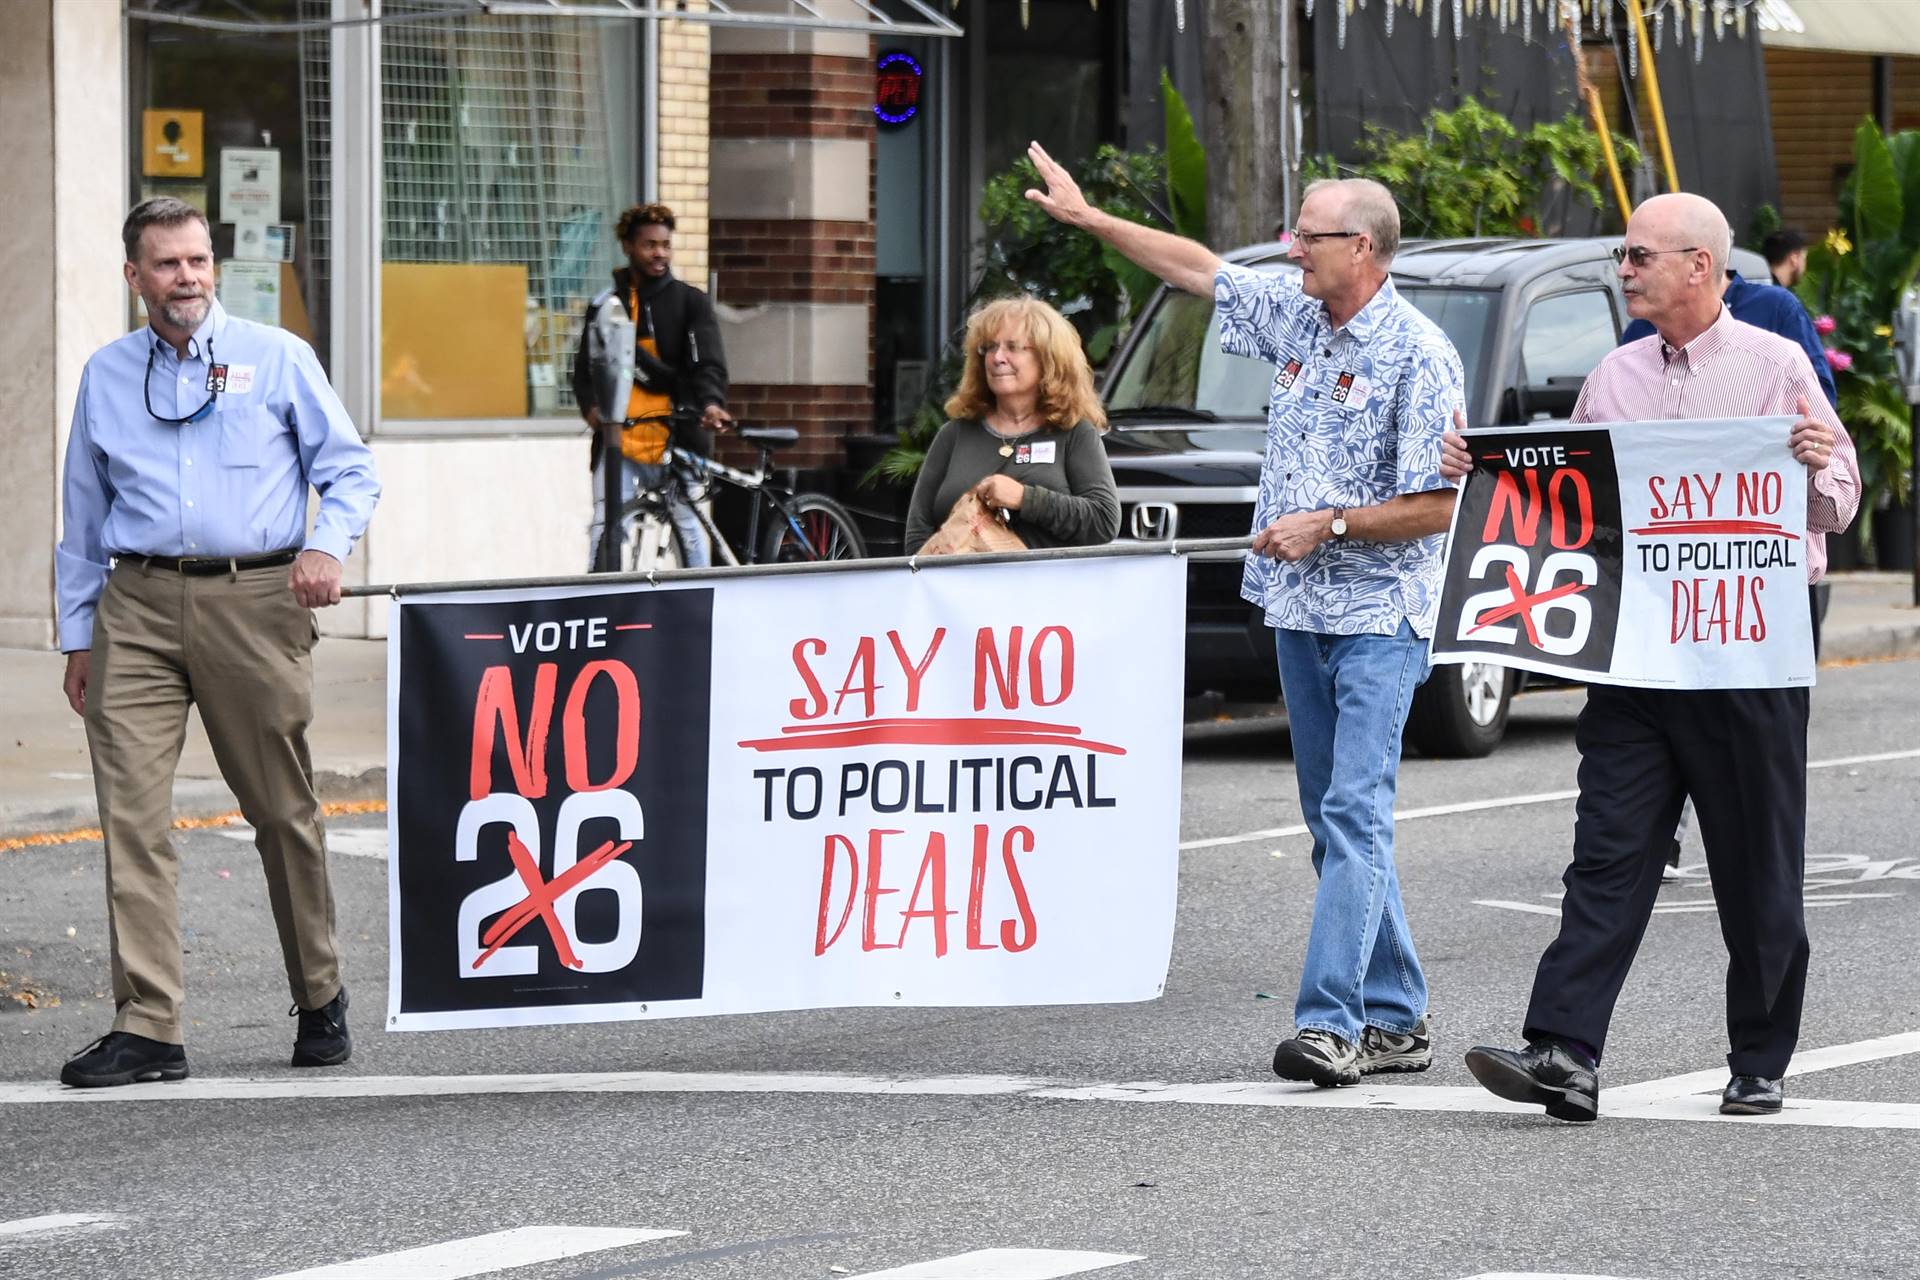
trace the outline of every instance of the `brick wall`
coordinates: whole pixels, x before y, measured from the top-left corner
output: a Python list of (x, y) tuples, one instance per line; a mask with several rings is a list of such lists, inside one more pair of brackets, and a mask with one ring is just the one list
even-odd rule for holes
[(712, 133), (718, 137), (871, 137), (875, 126), (872, 111), (874, 80), (870, 64), (856, 60), (808, 53), (722, 55), (714, 61), (712, 80), (713, 95)]
[(743, 306), (746, 302), (798, 302), (873, 303), (874, 294), (874, 230), (871, 223), (793, 219), (721, 219), (713, 222), (713, 264), (726, 300)]
[[(739, 154), (787, 144), (793, 173), (805, 172), (830, 149), (838, 158), (833, 180), (797, 180), (781, 201), (763, 202), (748, 216), (717, 216), (712, 223), (711, 261), (717, 276), (716, 300), (735, 308), (792, 308), (797, 345), (806, 346), (820, 309), (860, 308), (865, 316), (865, 350), (840, 377), (862, 370), (861, 381), (735, 380), (729, 408), (750, 422), (799, 427), (802, 441), (778, 455), (782, 466), (830, 470), (845, 461), (844, 437), (872, 429), (872, 348), (875, 256), (872, 192), (875, 122), (872, 112), (873, 75), (870, 44), (842, 42), (829, 53), (813, 45), (785, 50), (715, 47), (711, 70), (711, 137)], [(865, 198), (846, 205), (847, 145), (864, 148), (865, 164), (855, 159), (853, 170), (865, 179)], [(722, 443), (723, 455), (743, 461), (753, 455), (735, 443)], [(728, 182), (728, 175), (715, 172), (715, 182)], [(769, 216), (788, 208), (793, 216)]]
[[(705, 24), (669, 21), (660, 24), (658, 125), (657, 129), (659, 200), (675, 210), (674, 274), (702, 289), (707, 287), (710, 262), (709, 152), (709, 92), (710, 50), (709, 29)], [(687, 0), (687, 9), (706, 9), (708, 0)]]
[[(807, 470), (833, 470), (847, 461), (843, 443), (849, 422), (859, 422), (864, 430), (872, 415), (871, 388), (864, 386), (741, 384), (731, 389), (729, 407), (736, 416), (756, 425), (795, 426), (802, 434), (797, 444), (774, 454), (777, 467)], [(751, 465), (758, 457), (757, 449), (727, 438), (716, 439), (717, 454), (724, 460), (743, 467)]]

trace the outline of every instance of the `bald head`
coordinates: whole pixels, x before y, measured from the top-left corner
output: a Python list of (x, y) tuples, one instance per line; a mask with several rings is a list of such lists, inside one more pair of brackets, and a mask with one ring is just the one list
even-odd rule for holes
[(1706, 250), (1711, 257), (1709, 279), (1717, 292), (1731, 255), (1731, 232), (1724, 214), (1708, 199), (1689, 193), (1669, 193), (1652, 197), (1636, 208), (1628, 226), (1634, 240), (1651, 248), (1674, 249), (1692, 247)]

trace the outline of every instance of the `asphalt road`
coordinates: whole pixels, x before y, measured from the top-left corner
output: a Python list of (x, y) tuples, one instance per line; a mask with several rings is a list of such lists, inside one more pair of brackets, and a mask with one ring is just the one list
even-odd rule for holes
[[(1399, 829), (1401, 876), (1432, 987), (1439, 1060), (1431, 1073), (1330, 1093), (1277, 1084), (1267, 1072), (1273, 1042), (1286, 1033), (1313, 888), (1306, 839), (1251, 834), (1299, 822), (1284, 732), (1273, 725), (1193, 729), (1186, 750), (1179, 927), (1166, 997), (1149, 1004), (1008, 1010), (857, 1010), (505, 1031), (385, 1034), (386, 880), (378, 818), (336, 822), (340, 927), (349, 949), (356, 1059), (333, 1073), (287, 1070), (291, 1032), (260, 872), (249, 845), (213, 830), (181, 836), (191, 989), (190, 1082), (57, 1100), (47, 1082), (109, 1021), (99, 847), (80, 844), (0, 853), (0, 1277), (289, 1277), (735, 1278), (1356, 1277), (1912, 1277), (1920, 1274), (1920, 1099), (1920, 662), (1826, 669), (1814, 697), (1808, 854), (1813, 986), (1786, 1117), (1725, 1122), (1712, 1107), (1724, 1078), (1720, 942), (1695, 836), (1684, 881), (1666, 890), (1612, 1029), (1598, 1125), (1570, 1127), (1501, 1104), (1475, 1089), (1459, 1055), (1474, 1042), (1513, 1043), (1537, 955), (1550, 938), (1572, 817), (1571, 788), (1577, 691), (1527, 694), (1501, 752), (1480, 762), (1407, 761), (1399, 803)], [(26, 988), (59, 1004), (29, 1012), (7, 995)], [(450, 1076), (491, 1078), (460, 1093)]]

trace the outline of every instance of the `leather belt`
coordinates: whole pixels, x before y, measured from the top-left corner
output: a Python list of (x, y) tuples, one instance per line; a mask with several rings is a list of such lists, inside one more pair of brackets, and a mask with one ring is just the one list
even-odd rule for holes
[(298, 551), (290, 550), (245, 557), (189, 557), (185, 558), (131, 554), (118, 557), (119, 561), (172, 571), (191, 576), (204, 576), (290, 565), (297, 558)]

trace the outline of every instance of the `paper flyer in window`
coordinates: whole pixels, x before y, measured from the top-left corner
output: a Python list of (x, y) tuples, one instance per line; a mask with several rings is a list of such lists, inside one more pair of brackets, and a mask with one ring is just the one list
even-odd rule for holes
[(220, 221), (238, 224), (242, 222), (277, 223), (281, 221), (281, 168), (279, 150), (271, 148), (229, 148), (222, 149), (220, 163)]
[(266, 325), (279, 326), (281, 319), (281, 268), (279, 263), (230, 260), (221, 264), (218, 291), (219, 300), (230, 316)]

